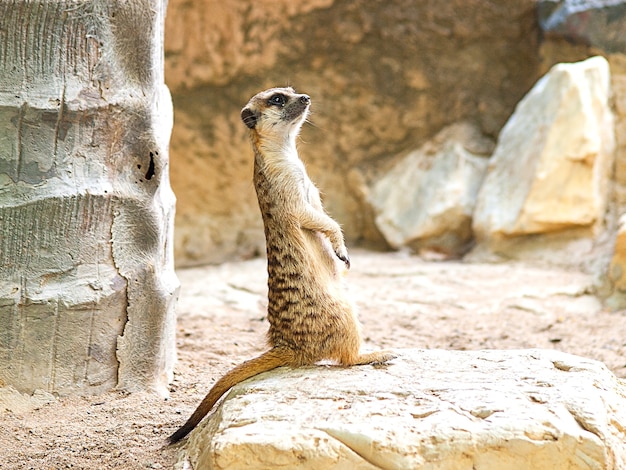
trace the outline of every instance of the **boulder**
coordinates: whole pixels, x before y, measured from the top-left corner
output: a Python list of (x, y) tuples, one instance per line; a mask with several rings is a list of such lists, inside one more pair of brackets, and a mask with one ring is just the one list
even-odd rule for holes
[(539, 24), (544, 34), (550, 38), (563, 38), (573, 42), (591, 46), (601, 49), (609, 53), (626, 52), (626, 36), (624, 32), (626, 28), (626, 2), (618, 0), (538, 0), (537, 7)]
[(539, 81), (517, 106), (515, 111), (502, 130), (484, 182), (480, 190), (474, 215), (474, 230), (479, 241), (496, 249), (499, 241), (522, 236), (579, 230), (581, 237), (592, 237), (597, 234), (605, 216), (615, 144), (613, 117), (609, 102), (610, 88), (610, 77), (608, 62), (603, 57), (593, 57), (582, 62), (556, 65)]
[(26, 413), (51, 403), (55, 402), (56, 398), (53, 394), (40, 390), (35, 390), (32, 395), (21, 393), (11, 386), (0, 386), (0, 415), (6, 411), (13, 413)]
[(388, 365), (345, 368), (319, 366), (296, 369), (283, 368), (254, 378), (235, 387), (215, 412), (192, 433), (179, 461), (178, 468), (213, 469), (371, 469), (488, 470), (565, 469), (626, 469), (626, 387), (602, 363), (552, 350), (468, 351), (424, 350), (401, 350), (398, 358)]
[(597, 291), (600, 297), (603, 297), (607, 306), (613, 310), (622, 309), (626, 307), (626, 213), (620, 217), (612, 256), (607, 271), (601, 275)]
[(466, 251), (473, 238), (471, 222), (477, 194), (487, 169), (487, 157), (493, 149), (492, 142), (481, 135), (479, 129), (466, 122), (448, 127), (419, 149), (408, 154), (374, 184), (370, 193), (370, 201), (376, 213), (376, 225), (391, 247), (397, 249), (407, 246), (417, 251), (425, 249), (434, 250), (449, 256), (460, 256)]

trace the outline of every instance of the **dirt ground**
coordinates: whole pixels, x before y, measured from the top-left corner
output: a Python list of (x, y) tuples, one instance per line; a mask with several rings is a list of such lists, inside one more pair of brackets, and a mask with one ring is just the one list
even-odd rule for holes
[[(178, 448), (163, 448), (164, 439), (187, 418), (218, 376), (234, 365), (264, 349), (265, 317), (265, 261), (259, 259), (218, 266), (178, 271), (182, 286), (178, 307), (178, 359), (169, 399), (145, 393), (112, 392), (101, 396), (79, 398), (55, 397), (41, 392), (30, 398), (5, 390), (0, 396), (0, 469), (169, 469), (174, 465)], [(518, 264), (467, 264), (455, 262), (427, 262), (407, 255), (351, 251), (352, 267), (348, 282), (359, 307), (366, 348), (508, 349), (535, 348), (557, 349), (603, 361), (618, 377), (626, 378), (626, 312), (606, 312), (590, 293), (591, 276), (575, 271)]]

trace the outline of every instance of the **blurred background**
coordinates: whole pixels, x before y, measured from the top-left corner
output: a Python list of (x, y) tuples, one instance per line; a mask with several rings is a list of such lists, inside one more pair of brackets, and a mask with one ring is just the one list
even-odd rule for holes
[[(169, 0), (166, 22), (165, 49), (166, 82), (172, 93), (176, 118), (170, 148), (171, 183), (177, 198), (175, 254), (178, 267), (214, 263), (264, 254), (264, 237), (252, 181), (252, 151), (238, 112), (253, 94), (268, 87), (289, 85), (312, 96), (312, 114), (301, 134), (300, 153), (314, 182), (321, 190), (327, 210), (343, 227), (349, 244), (381, 250), (406, 248), (418, 253), (426, 251), (456, 258), (480, 251), (472, 227), (472, 205), (464, 215), (443, 220), (449, 230), (425, 229), (416, 236), (395, 237), (383, 219), (391, 185), (398, 180), (409, 194), (419, 182), (407, 176), (415, 166), (427, 172), (433, 167), (434, 157), (451, 141), (460, 146), (477, 172), (476, 193), (502, 129), (524, 95), (555, 63), (577, 61), (600, 54), (610, 63), (616, 145), (606, 189), (608, 203), (600, 208), (604, 215), (591, 220), (588, 227), (565, 224), (547, 231), (550, 248), (576, 237), (587, 241), (584, 250), (612, 244), (618, 217), (626, 203), (623, 190), (626, 131), (626, 91), (626, 6), (621, 1), (442, 0), (252, 0)], [(537, 242), (537, 233), (521, 233), (515, 239)]]

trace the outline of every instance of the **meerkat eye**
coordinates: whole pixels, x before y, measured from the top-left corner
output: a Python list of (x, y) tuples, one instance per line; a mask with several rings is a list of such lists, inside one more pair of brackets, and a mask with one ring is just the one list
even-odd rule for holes
[(286, 102), (286, 99), (284, 95), (280, 94), (275, 94), (269, 98), (268, 103), (269, 105), (284, 106)]

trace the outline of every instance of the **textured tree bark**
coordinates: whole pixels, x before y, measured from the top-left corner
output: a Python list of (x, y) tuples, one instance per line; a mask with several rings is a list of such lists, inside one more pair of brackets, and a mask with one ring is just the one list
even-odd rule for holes
[(117, 387), (128, 390), (150, 389), (165, 393), (174, 363), (174, 306), (179, 284), (173, 269), (172, 238), (175, 200), (168, 181), (168, 147), (172, 121), (172, 103), (163, 78), (163, 22), (167, 0), (110, 1), (106, 0), (0, 0), (0, 381), (26, 392), (41, 389), (62, 394), (94, 394)]

